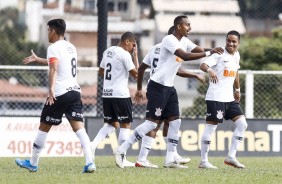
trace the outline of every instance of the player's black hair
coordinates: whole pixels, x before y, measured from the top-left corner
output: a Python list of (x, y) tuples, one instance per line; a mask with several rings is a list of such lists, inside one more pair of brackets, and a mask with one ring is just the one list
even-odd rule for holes
[(182, 19), (189, 18), (185, 15), (179, 15), (181, 16), (177, 16), (174, 20), (174, 27), (177, 27), (177, 25), (182, 23)]
[(65, 32), (66, 28), (66, 24), (64, 20), (62, 19), (53, 19), (49, 21), (48, 21), (47, 25), (52, 29), (54, 29), (57, 35), (59, 35), (63, 36)]
[(121, 36), (121, 40), (122, 42), (128, 39), (128, 40), (133, 41), (135, 41), (135, 35), (131, 32), (127, 32), (123, 33), (123, 35)]
[(174, 26), (171, 26), (169, 29), (167, 34), (169, 34), (167, 35), (173, 34), (174, 30)]
[(240, 41), (240, 35), (237, 31), (233, 30), (232, 30), (228, 32), (226, 36), (227, 38), (228, 36), (229, 35), (233, 35), (237, 36)]

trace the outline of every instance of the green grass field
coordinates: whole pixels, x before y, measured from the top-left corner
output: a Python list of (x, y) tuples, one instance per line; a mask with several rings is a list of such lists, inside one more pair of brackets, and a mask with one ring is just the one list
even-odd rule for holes
[[(246, 165), (246, 169), (237, 169), (223, 164), (223, 157), (211, 157), (209, 161), (219, 168), (218, 170), (205, 170), (197, 168), (199, 160), (199, 157), (192, 157), (192, 161), (188, 164), (189, 168), (187, 169), (168, 169), (162, 167), (164, 157), (150, 157), (151, 162), (158, 165), (160, 168), (156, 169), (138, 168), (129, 168), (121, 169), (116, 166), (115, 165), (113, 156), (97, 156), (96, 161), (97, 171), (90, 174), (81, 174), (81, 171), (84, 164), (84, 158), (41, 158), (38, 172), (34, 173), (30, 173), (28, 170), (19, 168), (15, 163), (15, 158), (0, 158), (0, 184), (7, 184), (13, 183), (17, 184), (24, 183), (48, 184), (61, 183), (63, 184), (68, 183), (95, 183), (100, 184), (104, 183), (133, 184), (139, 183), (144, 184), (158, 183), (162, 184), (169, 183), (197, 183), (201, 184), (208, 183), (221, 184), (219, 183), (230, 184), (228, 183), (241, 184), (245, 183), (252, 184), (282, 184), (282, 157), (264, 157), (260, 158), (252, 157), (239, 157), (238, 160)], [(134, 161), (137, 157), (129, 157), (128, 160)]]

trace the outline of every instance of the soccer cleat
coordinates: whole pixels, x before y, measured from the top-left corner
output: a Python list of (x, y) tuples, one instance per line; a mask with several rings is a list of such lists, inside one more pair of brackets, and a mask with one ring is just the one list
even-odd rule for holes
[(158, 168), (158, 166), (151, 163), (149, 162), (151, 161), (147, 160), (145, 161), (141, 162), (143, 161), (138, 161), (135, 163), (135, 167), (151, 168)]
[(116, 151), (113, 152), (115, 159), (116, 165), (121, 168), (124, 168), (124, 154), (119, 153)]
[(38, 166), (33, 166), (30, 164), (30, 160), (22, 160), (18, 158), (15, 160), (15, 161), (17, 165), (23, 168), (25, 168), (29, 170), (31, 172), (36, 172), (38, 170)]
[(126, 156), (124, 156), (123, 161), (123, 166), (126, 167), (135, 167), (135, 163), (131, 162), (127, 160)]
[(186, 164), (190, 162), (191, 160), (191, 159), (187, 157), (188, 158), (186, 158), (179, 156), (178, 156), (175, 161), (180, 164)]
[(175, 161), (174, 162), (166, 163), (164, 165), (165, 168), (174, 168), (185, 169), (189, 167), (180, 164)]
[(205, 169), (219, 169), (217, 167), (212, 165), (211, 163), (207, 162), (201, 162), (198, 167), (198, 168)]
[(96, 171), (96, 167), (94, 163), (90, 163), (90, 164), (84, 166), (82, 173), (91, 173), (95, 171)]
[(235, 157), (233, 158), (232, 158), (228, 156), (227, 156), (224, 161), (225, 164), (231, 166), (236, 167), (234, 168), (239, 168), (243, 169), (246, 167), (238, 161)]

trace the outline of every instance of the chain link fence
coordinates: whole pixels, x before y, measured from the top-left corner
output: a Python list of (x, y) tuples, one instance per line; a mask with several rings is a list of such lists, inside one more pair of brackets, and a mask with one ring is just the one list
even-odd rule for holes
[[(23, 1), (26, 3), (20, 8), (4, 8), (0, 10), (0, 31), (1, 35), (0, 40), (1, 44), (0, 49), (0, 116), (39, 116), (44, 103), (48, 94), (48, 68), (40, 66), (16, 66), (21, 64), (21, 60), (29, 54), (31, 47), (39, 57), (46, 57), (47, 40), (46, 23), (54, 14), (56, 8), (60, 10), (60, 0), (50, 4), (46, 1)], [(99, 66), (103, 52), (109, 45), (116, 45), (123, 31), (114, 29), (119, 24), (114, 21), (121, 19), (128, 22), (136, 21), (137, 13), (140, 7), (140, 21), (142, 18), (153, 19), (155, 13), (150, 0), (121, 1), (105, 0), (86, 0), (83, 8), (73, 1), (64, 1), (65, 5), (60, 15), (67, 20), (71, 15), (76, 18), (67, 24), (67, 29), (73, 30), (66, 33), (66, 39), (73, 43), (77, 46), (79, 53), (79, 66), (92, 66), (90, 67), (78, 67), (78, 81), (82, 88), (82, 98), (84, 105), (84, 115), (94, 117), (103, 117), (101, 94), (102, 80), (98, 76), (96, 67)], [(282, 72), (253, 72), (241, 71), (241, 88), (242, 94), (241, 105), (248, 118), (277, 119), (282, 119)], [(254, 36), (259, 35), (268, 35), (272, 32), (267, 28), (281, 25), (281, 20), (278, 19), (279, 12), (281, 12), (282, 4), (275, 0), (254, 2), (249, 0), (247, 1), (238, 1), (241, 10), (240, 14), (244, 21), (248, 34)], [(203, 85), (193, 79), (176, 79), (176, 89), (178, 90), (180, 107), (182, 117), (187, 118), (205, 118), (206, 107), (204, 99), (207, 85)], [(148, 42), (153, 44), (144, 44), (140, 38), (148, 36), (152, 34), (148, 30), (136, 33), (138, 45), (142, 45), (148, 47), (155, 44), (151, 37), (147, 37)], [(146, 101), (142, 104), (134, 104), (133, 111), (133, 116), (144, 118), (146, 107)], [(130, 95), (134, 96), (136, 88), (136, 81), (130, 78), (129, 83)], [(74, 20), (91, 20), (86, 30), (81, 30), (79, 22)], [(270, 21), (261, 28), (262, 23), (255, 23), (259, 21), (267, 20), (272, 17), (271, 26), (268, 26)], [(144, 91), (149, 77), (148, 71), (144, 77)], [(93, 30), (90, 24), (98, 18), (98, 24)], [(134, 15), (128, 14), (130, 8), (139, 5), (137, 9), (132, 9)], [(128, 24), (124, 24), (120, 23), (119, 28), (127, 29)], [(146, 52), (143, 51), (143, 55), (139, 55), (140, 62)], [(29, 13), (38, 11), (38, 16)], [(28, 11), (27, 4), (33, 11)], [(261, 34), (261, 30), (268, 33)], [(39, 5), (43, 8), (39, 11)], [(279, 49), (273, 53), (279, 53)], [(113, 19), (113, 15), (118, 16)], [(94, 36), (89, 33), (93, 32)]]
[[(0, 66), (0, 116), (40, 116), (41, 110), (48, 95), (48, 67), (26, 66)], [(258, 119), (282, 119), (282, 72), (265, 72), (241, 71), (240, 75), (242, 96), (241, 101), (241, 105), (247, 117)], [(179, 92), (179, 100), (181, 113), (183, 118), (205, 118), (206, 106), (204, 98), (207, 88), (207, 84), (204, 85), (193, 79), (184, 79), (182, 80), (177, 80), (176, 88)], [(98, 69), (89, 67), (78, 67), (78, 81), (82, 89), (82, 100), (84, 104), (84, 117), (100, 117), (103, 112), (103, 107), (97, 103), (97, 85), (98, 81), (97, 74)], [(133, 117), (144, 118), (146, 107), (146, 100), (141, 104), (133, 104)], [(130, 79), (129, 86), (131, 96), (133, 99), (136, 89), (136, 82)], [(144, 94), (146, 89), (147, 80), (150, 74), (146, 71), (145, 79), (143, 84)], [(178, 90), (178, 86), (185, 87)], [(246, 89), (246, 83), (248, 87)]]

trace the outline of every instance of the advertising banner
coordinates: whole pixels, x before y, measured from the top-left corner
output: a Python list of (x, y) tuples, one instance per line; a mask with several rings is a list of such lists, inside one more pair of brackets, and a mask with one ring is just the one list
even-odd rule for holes
[[(0, 127), (0, 157), (29, 157), (31, 153), (33, 142), (37, 134), (40, 117), (0, 117), (1, 126)], [(282, 156), (282, 143), (281, 139), (282, 135), (282, 120), (259, 120), (249, 119), (244, 141), (238, 151), (237, 156)], [(45, 148), (42, 152), (42, 156), (46, 157), (62, 157), (83, 156), (83, 152), (79, 140), (66, 119), (64, 117), (62, 124), (58, 126), (53, 126), (48, 134), (47, 140)], [(180, 155), (185, 156), (200, 156), (200, 141), (205, 125), (205, 120), (199, 119), (182, 119), (179, 143), (177, 148)], [(215, 133), (212, 137), (209, 156), (226, 156), (230, 145), (232, 135), (236, 125), (231, 121), (225, 121), (221, 124), (219, 124)], [(112, 151), (118, 146), (117, 138), (119, 130), (106, 137), (98, 146), (95, 155), (112, 155)], [(102, 118), (86, 118), (85, 123), (86, 129), (91, 141), (92, 141), (100, 129), (104, 124)], [(166, 147), (162, 134), (162, 128), (157, 133), (156, 141), (149, 154), (153, 156), (161, 155), (165, 155)], [(138, 155), (141, 142), (137, 142), (127, 152), (128, 155)], [(132, 132), (135, 127), (144, 122), (144, 120), (138, 119), (134, 119), (132, 126)]]
[[(261, 120), (247, 119), (248, 127), (245, 134), (245, 138), (237, 154), (240, 156), (282, 156), (282, 144), (281, 140), (282, 134), (282, 120)], [(187, 156), (200, 156), (200, 141), (205, 125), (205, 119), (182, 119), (179, 143), (177, 148), (180, 155)], [(212, 138), (209, 155), (212, 156), (226, 156), (228, 152), (233, 132), (235, 128), (235, 124), (231, 121), (225, 121), (221, 124), (219, 124), (215, 133)], [(118, 146), (117, 140), (118, 130), (110, 135), (102, 142), (101, 142), (96, 151), (96, 155), (103, 154), (112, 154), (112, 149), (114, 149)], [(159, 130), (157, 134), (156, 141), (151, 150), (149, 155), (165, 155), (166, 145), (162, 136), (162, 130)], [(103, 125), (103, 119), (91, 118), (87, 118), (87, 130), (91, 140), (94, 138), (98, 131)], [(131, 149), (128, 150), (127, 155), (138, 155), (141, 142), (140, 142), (133, 145)], [(137, 126), (145, 121), (140, 119), (134, 119), (132, 126), (132, 130)]]
[[(0, 144), (0, 157), (30, 157), (31, 153), (33, 142), (37, 134), (39, 125), (40, 117), (0, 117), (1, 126), (0, 127), (0, 137), (1, 135)], [(64, 157), (83, 156), (83, 152), (79, 140), (69, 124), (67, 119), (64, 118), (62, 123), (58, 126), (53, 126), (48, 134), (46, 143), (45, 148), (42, 152), (41, 156), (46, 157), (56, 156), (57, 157)]]

